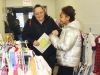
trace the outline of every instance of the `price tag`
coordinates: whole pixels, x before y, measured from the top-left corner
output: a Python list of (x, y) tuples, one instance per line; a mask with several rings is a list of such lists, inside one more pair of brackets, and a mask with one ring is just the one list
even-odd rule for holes
[(98, 43), (100, 43), (100, 37), (98, 40)]

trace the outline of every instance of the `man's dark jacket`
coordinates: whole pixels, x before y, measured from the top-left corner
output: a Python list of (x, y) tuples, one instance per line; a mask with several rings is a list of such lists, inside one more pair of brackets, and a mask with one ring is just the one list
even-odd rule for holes
[[(44, 32), (45, 33), (48, 35), (54, 30), (59, 30), (60, 32), (60, 29), (51, 17), (47, 15), (45, 15), (45, 19), (43, 23), (41, 24), (40, 24), (33, 15), (32, 20), (31, 24), (33, 25), (29, 26), (31, 25), (27, 25), (25, 26), (23, 31), (26, 31), (27, 35), (26, 37), (23, 37), (27, 39), (25, 40), (28, 40), (29, 44), (28, 43), (29, 48), (33, 49), (33, 51), (34, 51), (36, 55), (42, 55), (44, 58), (48, 63), (51, 68), (53, 68), (55, 63), (56, 63), (56, 50), (53, 45), (50, 45), (47, 49), (43, 54), (39, 52), (36, 48), (33, 47), (33, 44), (34, 40), (38, 40)], [(24, 35), (25, 36), (25, 32)]]

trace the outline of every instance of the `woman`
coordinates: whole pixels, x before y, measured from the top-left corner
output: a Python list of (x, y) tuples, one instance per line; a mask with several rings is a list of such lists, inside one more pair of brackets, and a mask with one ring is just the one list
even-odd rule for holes
[(60, 21), (61, 25), (63, 25), (62, 31), (59, 39), (58, 34), (60, 33), (56, 30), (54, 30), (50, 36), (51, 41), (55, 48), (57, 48), (57, 61), (59, 65), (58, 74), (56, 75), (73, 75), (73, 73), (74, 67), (78, 66), (79, 62), (80, 62), (81, 46), (81, 38), (80, 29), (79, 29), (80, 27), (79, 22), (75, 20), (75, 11), (72, 6), (68, 6), (63, 8), (62, 9), (60, 16)]
[(33, 46), (33, 45), (38, 46), (39, 46), (39, 42), (37, 41), (41, 36), (44, 32), (45, 33), (48, 35), (51, 34), (52, 31), (56, 29), (60, 30), (59, 29), (58, 26), (56, 24), (53, 19), (49, 16), (47, 14), (43, 6), (39, 5), (36, 5), (33, 9), (33, 14), (34, 14), (32, 18), (31, 23), (32, 24), (30, 29), (29, 32), (30, 32), (28, 36), (27, 35), (27, 39), (29, 43), (28, 45), (30, 49), (31, 47), (32, 51), (33, 49), (36, 55), (42, 55), (52, 69), (53, 69), (56, 62), (56, 50), (53, 45), (50, 45), (46, 50), (44, 53), (42, 53)]

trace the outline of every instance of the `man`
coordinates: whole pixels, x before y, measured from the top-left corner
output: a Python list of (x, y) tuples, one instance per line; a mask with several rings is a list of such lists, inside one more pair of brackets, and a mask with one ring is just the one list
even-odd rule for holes
[(34, 47), (33, 46), (33, 45), (38, 46), (39, 46), (39, 42), (37, 40), (41, 37), (43, 33), (46, 33), (47, 35), (51, 34), (52, 31), (56, 29), (56, 30), (60, 30), (60, 29), (56, 24), (53, 19), (49, 16), (47, 14), (43, 6), (40, 5), (36, 5), (33, 9), (33, 14), (34, 14), (31, 21), (32, 21), (31, 24), (32, 24), (30, 29), (29, 32), (28, 30), (29, 34), (27, 38), (28, 42), (29, 42), (28, 46), (30, 46), (28, 47), (34, 50), (32, 51), (34, 51), (36, 55), (42, 55), (52, 69), (53, 69), (56, 62), (56, 50), (53, 45), (50, 45), (46, 50), (44, 53), (42, 53)]

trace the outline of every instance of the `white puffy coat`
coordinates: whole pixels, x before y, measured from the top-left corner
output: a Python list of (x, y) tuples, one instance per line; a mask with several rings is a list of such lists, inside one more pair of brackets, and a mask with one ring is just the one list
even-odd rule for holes
[(78, 65), (80, 61), (81, 49), (81, 34), (79, 29), (80, 27), (79, 22), (75, 20), (75, 21), (72, 22), (62, 28), (62, 31), (60, 37), (59, 37), (52, 35), (50, 37), (52, 43), (55, 47), (56, 49), (57, 47), (57, 61), (60, 65), (65, 66), (74, 67)]

